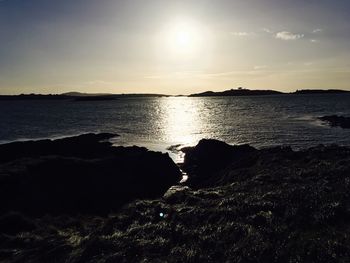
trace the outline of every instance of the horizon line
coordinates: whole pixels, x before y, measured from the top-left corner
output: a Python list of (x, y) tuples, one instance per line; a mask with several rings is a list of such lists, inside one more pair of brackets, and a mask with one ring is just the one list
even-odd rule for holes
[(75, 96), (70, 94), (76, 93), (78, 97), (78, 94), (85, 95), (108, 96), (123, 95), (145, 95), (168, 96), (189, 96), (195, 94), (199, 94), (209, 92), (218, 93), (233, 90), (238, 90), (261, 91), (274, 91), (279, 92), (282, 94), (286, 94), (295, 93), (298, 91), (341, 91), (350, 92), (350, 88), (348, 89), (342, 89), (332, 88), (324, 89), (316, 88), (298, 89), (288, 92), (276, 89), (252, 89), (240, 87), (236, 87), (238, 88), (233, 88), (219, 91), (207, 90), (194, 93), (184, 94), (177, 94), (155, 93), (150, 92), (144, 93), (139, 93), (135, 92), (125, 93), (94, 92), (88, 93), (90, 92), (71, 91), (60, 93), (38, 93), (32, 92), (28, 93), (6, 94), (0, 94), (0, 96), (26, 96), (30, 95), (59, 96), (65, 95), (70, 96)]

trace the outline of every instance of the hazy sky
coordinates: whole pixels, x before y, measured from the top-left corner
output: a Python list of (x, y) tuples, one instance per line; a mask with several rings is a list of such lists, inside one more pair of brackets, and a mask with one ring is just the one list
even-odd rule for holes
[(180, 1), (150, 0), (0, 0), (0, 94), (32, 93), (60, 93), (70, 91), (126, 93), (150, 93), (185, 94), (207, 90), (223, 90), (241, 86), (253, 89), (273, 89), (285, 91), (309, 88), (333, 88), (350, 89), (350, 0), (186, 0)]

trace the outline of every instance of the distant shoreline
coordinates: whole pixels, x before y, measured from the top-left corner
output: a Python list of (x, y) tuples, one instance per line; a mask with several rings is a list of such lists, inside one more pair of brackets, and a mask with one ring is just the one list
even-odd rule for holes
[(100, 101), (117, 100), (123, 98), (128, 98), (161, 97), (166, 97), (169, 95), (155, 94), (80, 94), (76, 94), (72, 95), (68, 94), (22, 94), (18, 95), (0, 95), (0, 101), (9, 100), (7, 101), (20, 100), (61, 100), (68, 101), (66, 100), (73, 101)]
[(316, 94), (327, 94), (350, 93), (350, 91), (333, 89), (323, 90), (318, 89), (316, 90), (308, 90), (310, 89), (302, 90), (298, 90), (294, 92), (288, 93), (272, 90), (252, 90), (241, 88), (237, 88), (239, 89), (224, 90), (226, 91), (218, 92), (208, 91), (200, 93), (194, 94), (189, 95), (189, 97), (202, 97), (223, 96), (259, 96), (280, 95), (300, 95), (311, 94), (309, 95)]
[(99, 94), (72, 92), (60, 94), (31, 94), (9, 95), (0, 95), (0, 101), (23, 100), (60, 100), (83, 101), (101, 101), (116, 100), (124, 98), (136, 98), (159, 97), (227, 97), (250, 96), (260, 96), (283, 95), (302, 95), (335, 94), (342, 94), (346, 93), (350, 94), (350, 91), (345, 90), (333, 89), (324, 90), (320, 89), (310, 90), (312, 89), (297, 90), (294, 92), (283, 92), (272, 90), (253, 90), (242, 88), (234, 89), (216, 92), (212, 91), (208, 91), (186, 95), (177, 95), (155, 94), (107, 94), (103, 93)]

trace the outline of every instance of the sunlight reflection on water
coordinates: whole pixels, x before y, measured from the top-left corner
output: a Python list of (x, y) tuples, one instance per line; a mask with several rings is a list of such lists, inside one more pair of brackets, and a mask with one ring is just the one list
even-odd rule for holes
[(134, 145), (143, 146), (151, 150), (168, 152), (176, 162), (181, 162), (183, 155), (179, 150), (183, 147), (196, 144), (201, 138), (209, 138), (218, 139), (231, 144), (249, 144), (257, 148), (281, 145), (289, 145), (296, 148), (303, 148), (317, 145), (321, 143), (327, 144), (336, 143), (343, 145), (350, 145), (350, 130), (331, 128), (317, 121), (318, 116), (338, 114), (350, 117), (349, 95), (334, 95), (292, 96), (288, 95), (252, 97), (210, 97), (206, 98), (182, 97), (126, 98), (113, 101), (80, 102), (70, 101), (1, 101), (0, 106), (0, 143), (22, 139), (54, 138), (74, 135), (91, 132), (106, 132), (115, 133), (121, 135), (111, 141), (116, 145), (127, 146)]
[(162, 140), (169, 142), (173, 145), (179, 144), (184, 145), (193, 145), (198, 142), (200, 138), (199, 133), (200, 128), (202, 125), (201, 120), (199, 116), (199, 108), (195, 100), (192, 100), (188, 98), (180, 97), (169, 97), (162, 100), (160, 105), (164, 109), (162, 119), (164, 130), (163, 136)]

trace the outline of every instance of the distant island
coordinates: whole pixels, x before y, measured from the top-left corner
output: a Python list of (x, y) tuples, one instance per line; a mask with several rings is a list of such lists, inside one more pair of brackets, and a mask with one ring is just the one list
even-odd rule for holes
[(316, 89), (318, 90), (298, 90), (294, 92), (288, 93), (272, 90), (252, 90), (240, 87), (239, 88), (222, 91), (220, 92), (208, 91), (200, 93), (194, 94), (189, 95), (189, 97), (202, 97), (223, 96), (261, 96), (272, 95), (293, 94), (316, 94), (333, 93), (331, 94), (340, 93), (349, 93), (350, 91), (332, 89), (324, 90)]
[(330, 89), (326, 90), (318, 89), (310, 90), (312, 89), (298, 90), (288, 93), (279, 91), (271, 90), (251, 90), (246, 88), (238, 87), (240, 88), (216, 92), (212, 91), (205, 91), (205, 92), (187, 95), (174, 95), (158, 94), (144, 93), (136, 94), (138, 93), (122, 94), (100, 93), (90, 93), (70, 92), (59, 94), (38, 94), (30, 93), (32, 94), (9, 95), (0, 95), (0, 101), (9, 100), (59, 100), (82, 101), (98, 101), (115, 100), (125, 98), (159, 97), (171, 97), (169, 96), (180, 97), (184, 96), (191, 97), (203, 97), (226, 96), (256, 96), (279, 95), (297, 95), (320, 94), (337, 94), (350, 93), (350, 91), (335, 89)]
[(219, 96), (255, 96), (272, 95), (276, 95), (283, 94), (283, 92), (276, 91), (272, 90), (251, 90), (243, 88), (239, 88), (237, 89), (232, 89), (220, 92), (207, 91), (202, 93), (192, 94), (188, 96), (191, 97), (200, 97)]

